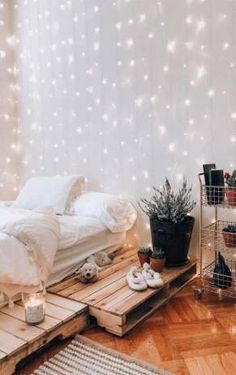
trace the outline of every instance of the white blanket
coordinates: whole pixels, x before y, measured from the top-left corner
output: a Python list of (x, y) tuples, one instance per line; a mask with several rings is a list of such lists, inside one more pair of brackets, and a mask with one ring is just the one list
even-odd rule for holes
[(42, 282), (46, 282), (53, 265), (55, 255), (58, 248), (60, 233), (60, 226), (56, 216), (50, 209), (35, 210), (31, 211), (17, 208), (0, 206), (0, 292), (4, 292), (9, 298), (20, 292), (29, 292), (39, 288)]

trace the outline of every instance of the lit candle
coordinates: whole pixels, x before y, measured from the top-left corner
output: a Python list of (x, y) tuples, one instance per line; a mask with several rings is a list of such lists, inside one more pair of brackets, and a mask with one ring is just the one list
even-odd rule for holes
[(31, 324), (37, 324), (43, 321), (44, 320), (45, 310), (45, 301), (44, 297), (42, 293), (36, 293), (28, 295), (25, 299), (24, 303), (25, 313), (25, 317), (26, 323)]

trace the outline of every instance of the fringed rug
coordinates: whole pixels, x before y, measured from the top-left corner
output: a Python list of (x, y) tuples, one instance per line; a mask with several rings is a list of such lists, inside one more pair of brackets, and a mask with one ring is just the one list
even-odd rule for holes
[(63, 350), (61, 351), (48, 361), (34, 371), (33, 375), (158, 375), (171, 375), (171, 373), (167, 371), (155, 368), (112, 350), (106, 348), (90, 340), (79, 335), (77, 335), (75, 339)]

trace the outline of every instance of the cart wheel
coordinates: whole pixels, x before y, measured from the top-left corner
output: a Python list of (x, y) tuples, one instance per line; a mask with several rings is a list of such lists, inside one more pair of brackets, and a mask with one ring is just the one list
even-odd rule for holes
[(194, 293), (194, 296), (195, 298), (200, 300), (201, 299), (202, 299), (204, 291), (204, 288), (202, 287), (193, 286), (192, 288)]

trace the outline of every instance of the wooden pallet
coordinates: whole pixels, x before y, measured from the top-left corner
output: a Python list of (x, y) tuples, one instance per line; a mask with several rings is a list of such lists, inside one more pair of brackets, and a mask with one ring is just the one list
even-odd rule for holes
[(0, 309), (0, 374), (9, 375), (14, 373), (16, 365), (24, 358), (49, 342), (56, 337), (65, 338), (79, 332), (87, 326), (87, 306), (82, 303), (66, 299), (66, 298), (47, 293), (46, 312), (45, 320), (37, 326), (30, 326), (25, 323), (24, 310), (22, 303), (16, 303), (13, 309), (6, 307)]
[(117, 335), (122, 336), (167, 301), (190, 281), (196, 274), (196, 261), (191, 262), (185, 266), (174, 268), (165, 269), (163, 273), (164, 285), (158, 289), (148, 289), (142, 292), (137, 292), (133, 291), (127, 286), (126, 277), (126, 273), (132, 265), (138, 265), (136, 251), (137, 250), (133, 248), (125, 251), (120, 251), (115, 258), (111, 266), (100, 272), (99, 279), (95, 284), (83, 284), (77, 281), (72, 277), (50, 288), (50, 292), (87, 304), (89, 308), (89, 314), (95, 317), (99, 326), (103, 327), (108, 331)]

